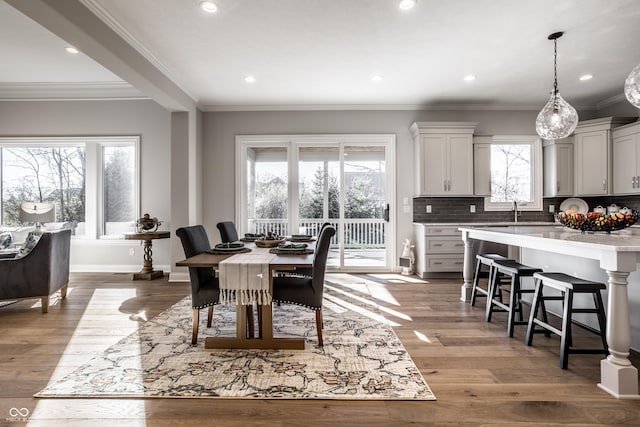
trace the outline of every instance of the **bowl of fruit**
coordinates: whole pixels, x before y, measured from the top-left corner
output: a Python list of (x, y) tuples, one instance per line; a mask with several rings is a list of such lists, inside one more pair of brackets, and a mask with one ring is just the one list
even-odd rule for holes
[(629, 210), (625, 213), (619, 212), (607, 214), (605, 213), (592, 211), (585, 214), (572, 210), (556, 213), (557, 220), (564, 226), (575, 230), (595, 232), (609, 232), (624, 229), (636, 223), (640, 215), (640, 212), (633, 210)]

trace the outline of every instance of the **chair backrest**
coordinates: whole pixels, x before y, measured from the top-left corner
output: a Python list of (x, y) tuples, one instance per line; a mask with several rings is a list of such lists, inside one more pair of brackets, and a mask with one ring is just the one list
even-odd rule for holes
[[(200, 225), (183, 227), (176, 230), (176, 235), (180, 238), (186, 258), (188, 258), (211, 250), (211, 246), (204, 226)], [(213, 268), (209, 267), (190, 267), (189, 270), (192, 288), (192, 292), (196, 290), (209, 279), (215, 275)]]
[(319, 237), (324, 229), (325, 228), (328, 226), (331, 226), (331, 223), (327, 222), (326, 222), (324, 223), (323, 223), (318, 233), (318, 237)]
[(217, 228), (219, 229), (222, 242), (223, 243), (231, 242), (235, 242), (239, 240), (237, 231), (234, 223), (230, 221), (225, 221), (217, 223)]
[(313, 288), (320, 297), (319, 306), (321, 306), (322, 294), (326, 267), (329, 249), (332, 237), (335, 235), (336, 231), (334, 227), (329, 225), (322, 230), (316, 244), (313, 262), (312, 283)]

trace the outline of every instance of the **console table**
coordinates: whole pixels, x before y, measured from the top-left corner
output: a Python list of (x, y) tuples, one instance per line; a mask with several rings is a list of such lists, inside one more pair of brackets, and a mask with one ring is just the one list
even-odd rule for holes
[(125, 233), (123, 237), (127, 240), (140, 240), (144, 242), (144, 248), (143, 267), (141, 271), (133, 274), (132, 280), (151, 280), (163, 277), (164, 273), (162, 270), (153, 270), (152, 255), (152, 240), (157, 239), (164, 239), (170, 237), (170, 231), (156, 231), (154, 232)]

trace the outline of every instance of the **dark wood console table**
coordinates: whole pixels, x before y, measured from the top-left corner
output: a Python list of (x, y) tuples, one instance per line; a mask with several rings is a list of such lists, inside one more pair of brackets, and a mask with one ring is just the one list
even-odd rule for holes
[(140, 240), (144, 242), (144, 250), (143, 267), (141, 271), (133, 274), (132, 280), (152, 280), (163, 277), (164, 272), (161, 270), (153, 270), (152, 257), (152, 240), (157, 239), (164, 239), (170, 237), (170, 231), (156, 231), (154, 232), (125, 233), (123, 237), (127, 240)]

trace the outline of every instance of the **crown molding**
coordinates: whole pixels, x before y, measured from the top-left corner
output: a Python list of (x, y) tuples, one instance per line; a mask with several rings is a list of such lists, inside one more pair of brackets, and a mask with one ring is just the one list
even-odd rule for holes
[(609, 106), (623, 101), (627, 101), (626, 97), (624, 93), (620, 93), (618, 94), (613, 96), (605, 99), (601, 101), (596, 104), (596, 109), (602, 109)]
[[(214, 105), (199, 103), (199, 109), (204, 112), (242, 112), (275, 111), (442, 111), (446, 110), (457, 111), (461, 110), (470, 111), (474, 110), (481, 111), (538, 111), (543, 107), (540, 105), (500, 105), (478, 104), (437, 104), (431, 105), (409, 104), (302, 104), (277, 105), (275, 104), (255, 105)], [(577, 107), (581, 110), (595, 110), (594, 106)]]
[(110, 14), (95, 0), (80, 0), (81, 3), (124, 40), (128, 44), (132, 47), (146, 59), (190, 98), (197, 101), (198, 98), (195, 96), (183, 86), (179, 82), (166, 66), (150, 51), (146, 48), (144, 44), (141, 42), (128, 31)]
[(41, 82), (37, 83), (0, 83), (0, 101), (18, 101), (59, 100), (129, 100), (150, 99), (128, 83), (122, 82), (66, 82), (62, 83), (54, 82)]

